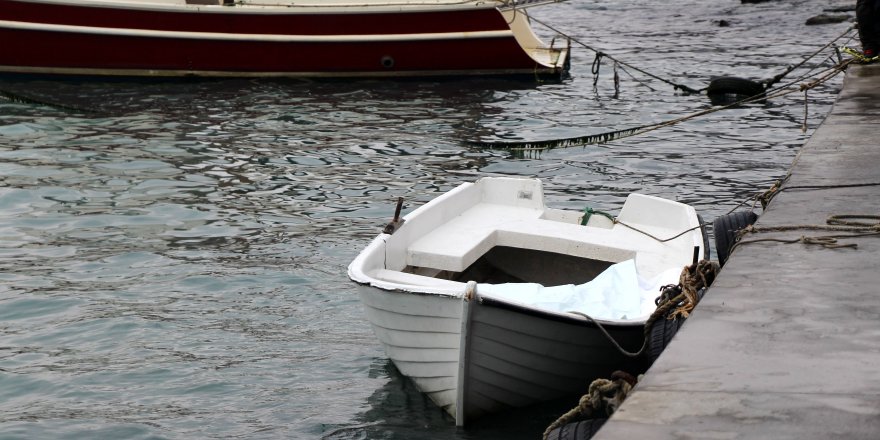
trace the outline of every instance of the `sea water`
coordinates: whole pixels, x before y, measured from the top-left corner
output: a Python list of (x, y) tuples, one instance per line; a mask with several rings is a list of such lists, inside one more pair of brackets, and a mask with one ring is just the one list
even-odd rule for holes
[[(842, 78), (756, 105), (720, 111), (641, 135), (605, 144), (554, 150), (529, 157), (470, 147), (470, 140), (538, 140), (586, 135), (670, 120), (710, 108), (706, 95), (686, 95), (625, 65), (618, 65), (619, 95), (614, 91), (614, 62), (606, 56), (592, 75), (594, 55), (583, 43), (657, 76), (700, 89), (717, 75), (767, 80), (799, 62), (848, 29), (852, 23), (805, 27), (805, 20), (836, 3), (813, 0), (742, 4), (738, 1), (665, 0), (661, 1), (583, 0), (530, 9), (535, 16), (573, 38), (571, 75), (561, 81), (473, 79), (458, 81), (381, 81), (233, 80), (166, 82), (3, 81), (1, 89), (53, 105), (0, 101), (0, 438), (167, 439), (232, 438), (339, 439), (535, 439), (552, 420), (577, 403), (573, 400), (492, 417), (461, 430), (393, 368), (365, 322), (353, 284), (346, 278), (346, 266), (393, 215), (396, 197), (406, 199), (405, 213), (463, 182), (496, 175), (541, 177), (550, 206), (616, 212), (629, 192), (637, 191), (689, 203), (709, 222), (783, 177), (799, 148), (831, 108)], [(829, 51), (793, 72), (790, 78), (829, 66)], [(548, 40), (553, 33), (535, 22), (535, 31)]]

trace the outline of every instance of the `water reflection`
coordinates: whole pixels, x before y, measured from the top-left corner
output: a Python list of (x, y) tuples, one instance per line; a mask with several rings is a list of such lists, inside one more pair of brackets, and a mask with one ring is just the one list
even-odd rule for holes
[(510, 439), (533, 440), (540, 437), (546, 427), (560, 415), (577, 404), (576, 399), (552, 402), (535, 407), (519, 409), (508, 413), (491, 416), (476, 421), (463, 428), (456, 428), (454, 419), (437, 406), (415, 388), (414, 384), (400, 373), (389, 360), (381, 359), (373, 362), (370, 369), (370, 377), (386, 379), (386, 383), (367, 399), (368, 408), (356, 417), (353, 424), (332, 428), (321, 437), (326, 440), (357, 439), (371, 439), (396, 440), (424, 438), (428, 429), (432, 438), (449, 438), (495, 440)]
[[(589, 70), (593, 53), (575, 49), (572, 76), (556, 84), (475, 79), (465, 81), (349, 82), (219, 80), (146, 82), (104, 81), (2, 81), (0, 87), (61, 108), (0, 100), (0, 358), (2, 394), (0, 435), (25, 438), (159, 438), (532, 438), (574, 402), (493, 417), (461, 431), (389, 364), (365, 321), (344, 268), (392, 215), (397, 196), (406, 198), (406, 212), (461, 183), (486, 175), (538, 176), (544, 181), (548, 204), (558, 208), (617, 211), (628, 193), (636, 191), (689, 202), (709, 221), (784, 175), (805, 136), (800, 130), (804, 112), (802, 96), (775, 99), (764, 105), (731, 109), (644, 135), (602, 145), (553, 150), (525, 160), (500, 150), (471, 149), (467, 140), (566, 138), (665, 120), (712, 106), (703, 95), (680, 95), (662, 84), (633, 82), (624, 72), (620, 96), (613, 98), (612, 64), (603, 64), (596, 90)], [(793, 55), (811, 52), (842, 31), (841, 27), (802, 29), (803, 18), (822, 5), (811, 0), (792, 10), (770, 2), (754, 6), (678, 0), (641, 3), (594, 1), (556, 4), (535, 12), (576, 37), (668, 78), (696, 87), (714, 76), (771, 77), (789, 65)], [(811, 90), (807, 125), (813, 129), (824, 117), (840, 85), (839, 80)], [(731, 22), (731, 27), (715, 28), (719, 17)]]

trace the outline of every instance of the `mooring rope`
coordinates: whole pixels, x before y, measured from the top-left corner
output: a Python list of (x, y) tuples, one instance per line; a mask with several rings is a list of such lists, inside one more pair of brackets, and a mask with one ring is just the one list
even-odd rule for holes
[[(795, 92), (804, 92), (806, 98), (806, 91), (826, 82), (844, 71), (856, 59), (848, 59), (840, 62), (818, 73), (800, 77), (796, 80), (772, 90), (768, 89), (758, 95), (748, 97), (726, 105), (714, 107), (665, 121), (595, 134), (565, 138), (536, 141), (468, 141), (467, 144), (475, 148), (494, 149), (502, 149), (524, 153), (529, 152), (540, 152), (552, 149), (601, 144), (646, 133), (663, 128), (673, 126), (686, 121), (710, 114), (750, 103), (759, 102), (781, 97)], [(801, 84), (796, 88), (790, 88), (800, 80), (804, 80), (809, 78), (815, 78), (810, 82)], [(615, 60), (603, 52), (597, 51), (597, 60), (603, 56)], [(596, 60), (594, 61), (594, 70), (598, 69)], [(614, 60), (621, 64), (627, 64)], [(587, 46), (591, 50), (596, 50)]]
[[(650, 338), (654, 323), (662, 317), (670, 320), (687, 318), (700, 299), (699, 291), (709, 287), (717, 275), (719, 268), (718, 263), (702, 260), (697, 263), (684, 267), (678, 285), (663, 286), (661, 296), (654, 302), (659, 305), (644, 325), (644, 341), (639, 351), (632, 353), (622, 348), (598, 321), (588, 315), (577, 312), (568, 312), (583, 316), (594, 323), (617, 349), (622, 354), (629, 357), (640, 357), (649, 346)], [(620, 406), (639, 379), (623, 371), (614, 371), (610, 380), (602, 378), (594, 380), (589, 386), (587, 394), (581, 397), (577, 406), (561, 416), (544, 430), (543, 439), (547, 440), (551, 431), (574, 421), (584, 419), (610, 417)]]
[(646, 231), (629, 224), (618, 219), (609, 213), (602, 211), (593, 209), (589, 207), (585, 207), (584, 214), (581, 218), (580, 225), (587, 225), (591, 216), (594, 215), (600, 215), (607, 218), (614, 224), (619, 224), (634, 231), (642, 234), (662, 243), (670, 241), (680, 237), (687, 233), (700, 228), (704, 226), (702, 224), (686, 229), (675, 235), (667, 238), (660, 238)]
[(661, 294), (655, 302), (657, 307), (644, 324), (643, 343), (637, 351), (631, 352), (622, 347), (598, 320), (587, 314), (576, 311), (568, 312), (585, 318), (596, 326), (611, 344), (624, 356), (634, 358), (641, 356), (649, 348), (651, 331), (656, 322), (663, 317), (672, 320), (680, 316), (686, 318), (699, 301), (698, 291), (709, 287), (714, 280), (719, 268), (718, 263), (706, 260), (701, 260), (694, 264), (684, 267), (680, 275), (678, 284), (661, 287)]
[(100, 112), (93, 110), (44, 101), (28, 97), (2, 89), (0, 89), (0, 97), (10, 102), (21, 104), (37, 105), (44, 106), (60, 110), (91, 114), (96, 114)]
[(582, 216), (580, 224), (583, 225), (587, 225), (591, 216), (595, 214), (595, 215), (599, 215), (609, 219), (612, 223), (616, 223), (615, 217), (609, 213), (602, 211), (593, 209), (589, 207), (584, 207), (584, 215)]
[(880, 182), (849, 183), (826, 185), (806, 185), (782, 186), (791, 176), (791, 170), (783, 178), (775, 181), (769, 190), (759, 192), (741, 201), (725, 214), (730, 214), (750, 201), (752, 201), (751, 211), (755, 209), (757, 203), (760, 202), (762, 209), (766, 209), (774, 197), (783, 191), (796, 190), (820, 190), (867, 187), (880, 186)]
[(780, 97), (806, 89), (813, 88), (829, 80), (846, 69), (853, 60), (846, 60), (820, 73), (814, 81), (800, 85), (797, 89), (779, 90), (768, 95), (764, 94), (748, 97), (730, 104), (714, 107), (669, 120), (635, 127), (596, 134), (550, 140), (509, 142), (505, 141), (469, 141), (468, 143), (471, 147), (490, 149), (503, 149), (522, 152), (538, 152), (552, 149), (601, 144), (633, 136), (676, 125), (683, 122), (713, 113), (746, 104)]
[[(743, 235), (750, 233), (783, 232), (802, 230), (818, 230), (844, 232), (880, 232), (880, 215), (868, 214), (837, 214), (828, 216), (825, 224), (777, 225), (779, 226), (765, 226), (759, 227), (752, 225), (742, 229), (740, 232)], [(843, 219), (872, 219), (877, 221), (873, 223), (847, 221)]]
[[(750, 225), (738, 231), (734, 239), (734, 244), (730, 247), (729, 253), (741, 245), (765, 242), (775, 242), (788, 244), (801, 243), (808, 245), (817, 245), (830, 249), (838, 249), (845, 248), (858, 249), (858, 243), (839, 243), (837, 239), (867, 237), (880, 237), (880, 215), (870, 214), (834, 214), (827, 217), (825, 224), (780, 225), (776, 226), (759, 226)], [(742, 239), (749, 234), (780, 232), (803, 231), (806, 230), (840, 232), (847, 233), (821, 236), (803, 236), (789, 239), (772, 237), (768, 238)], [(873, 222), (853, 221), (854, 219), (865, 220), (873, 220)]]
[[(832, 40), (808, 56), (800, 62), (791, 66), (783, 72), (775, 76), (766, 82), (765, 89), (770, 89), (775, 84), (780, 81), (786, 76), (794, 70), (804, 65), (808, 61), (836, 43), (837, 41), (851, 33), (853, 30), (857, 29), (857, 25), (853, 25), (837, 37)], [(815, 70), (815, 67), (806, 73), (808, 74), (814, 70)], [(852, 35), (849, 39), (853, 39)], [(838, 59), (838, 63), (842, 61)]]
[(619, 370), (612, 373), (611, 379), (598, 378), (589, 385), (587, 393), (580, 398), (577, 406), (561, 416), (547, 427), (543, 434), (543, 440), (548, 440), (550, 432), (574, 421), (593, 418), (606, 418), (611, 416), (620, 406), (640, 379), (628, 373)]
[(697, 90), (682, 84), (675, 83), (671, 81), (658, 76), (632, 65), (617, 59), (603, 51), (590, 46), (576, 38), (559, 30), (550, 24), (531, 16), (530, 17), (531, 20), (551, 30), (577, 44), (597, 54), (594, 63), (594, 75), (598, 75), (598, 61), (602, 57), (606, 57), (618, 63), (623, 66), (630, 68), (652, 78), (673, 86), (677, 90), (692, 94), (698, 94), (706, 88)]
[(679, 317), (686, 319), (700, 300), (699, 293), (701, 289), (707, 288), (711, 285), (718, 273), (720, 266), (717, 262), (706, 260), (701, 260), (694, 265), (686, 267), (682, 272), (680, 276), (679, 286), (685, 298), (678, 307), (671, 312), (667, 319), (673, 320)]
[[(859, 244), (853, 243), (840, 244), (837, 239), (880, 236), (880, 215), (870, 214), (833, 214), (826, 218), (825, 224), (783, 225), (770, 227), (750, 225), (737, 232), (728, 254), (740, 245), (764, 242), (775, 242), (787, 244), (802, 243), (808, 245), (817, 245), (831, 249), (851, 248), (856, 250)], [(880, 182), (847, 183), (826, 185), (801, 185), (783, 186), (790, 178), (793, 172), (789, 171), (782, 179), (776, 180), (768, 190), (756, 194), (740, 202), (726, 213), (729, 215), (748, 202), (753, 201), (751, 209), (755, 209), (755, 205), (760, 201), (762, 209), (766, 210), (773, 199), (781, 192), (795, 190), (823, 190), (868, 187), (880, 186)], [(845, 234), (818, 236), (803, 236), (788, 239), (782, 238), (760, 238), (744, 240), (744, 236), (751, 233), (788, 232), (803, 230), (839, 232), (845, 232)], [(873, 220), (873, 222), (853, 221), (854, 220)]]

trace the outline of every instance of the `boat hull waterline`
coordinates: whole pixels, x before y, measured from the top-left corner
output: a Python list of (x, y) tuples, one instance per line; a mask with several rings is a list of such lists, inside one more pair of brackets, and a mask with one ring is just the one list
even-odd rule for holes
[[(647, 360), (624, 357), (591, 322), (581, 315), (546, 309), (499, 296), (498, 289), (518, 285), (467, 279), (479, 278), (490, 260), (493, 266), (548, 285), (586, 282), (613, 264), (633, 260), (640, 276), (651, 278), (674, 277), (663, 281), (674, 284), (681, 269), (692, 262), (694, 248), (706, 255), (705, 236), (695, 211), (687, 205), (648, 196), (631, 195), (617, 219), (652, 235), (670, 237), (689, 229), (678, 238), (662, 243), (596, 214), (581, 226), (581, 213), (544, 208), (541, 182), (533, 179), (486, 178), (474, 183), (466, 183), (408, 214), (394, 234), (379, 234), (349, 266), (349, 277), (357, 283), (365, 314), (382, 346), (399, 371), (461, 424), (486, 414), (583, 393), (593, 379), (610, 375), (617, 368), (645, 369)], [(648, 313), (634, 318), (598, 319), (622, 347), (635, 352), (641, 346)], [(531, 273), (529, 267), (543, 264)]]
[(241, 77), (384, 77), (466, 75), (559, 75), (568, 68), (568, 47), (550, 47), (541, 42), (528, 25), (528, 15), (522, 10), (499, 10), (494, 3), (431, 1), (410, 7), (392, 7), (386, 2), (368, 1), (359, 6), (330, 3), (277, 3), (266, 7), (241, 2), (230, 5), (193, 5), (167, 0), (134, 0), (111, 2), (92, 0), (0, 0), (0, 37), (8, 42), (0, 52), (0, 72), (24, 74)]

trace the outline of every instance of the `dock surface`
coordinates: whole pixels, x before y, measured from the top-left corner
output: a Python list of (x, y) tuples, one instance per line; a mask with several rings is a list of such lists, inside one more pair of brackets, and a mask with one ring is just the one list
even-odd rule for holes
[[(738, 246), (701, 303), (620, 409), (593, 439), (598, 440), (621, 439), (880, 439), (880, 234), (837, 238), (837, 244), (856, 244), (857, 248), (830, 248), (817, 244), (764, 241)], [(880, 215), (880, 65), (851, 65), (847, 71), (844, 86), (829, 115), (802, 148), (791, 169), (791, 175), (754, 226), (766, 229), (797, 225), (824, 225), (831, 215)], [(793, 231), (748, 234), (743, 240), (766, 239), (791, 239), (850, 234), (846, 232), (801, 229)]]

